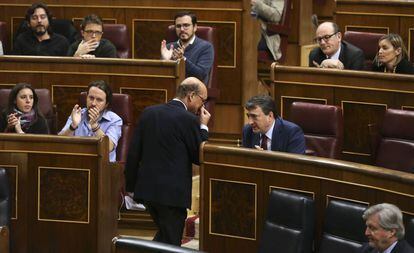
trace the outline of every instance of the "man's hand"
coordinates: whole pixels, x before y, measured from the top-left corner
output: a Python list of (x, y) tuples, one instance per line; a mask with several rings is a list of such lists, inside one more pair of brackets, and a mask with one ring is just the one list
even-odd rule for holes
[(80, 56), (82, 59), (87, 59), (96, 58), (96, 56), (91, 54), (84, 54)]
[(92, 129), (96, 128), (98, 119), (99, 119), (100, 113), (99, 109), (96, 107), (92, 107), (88, 109), (89, 123)]
[(199, 119), (200, 117), (200, 123), (206, 125), (208, 125), (208, 123), (210, 119), (211, 115), (204, 107), (204, 106), (200, 108)]
[(344, 69), (344, 67), (343, 63), (339, 60), (329, 59), (325, 59), (327, 60), (322, 61), (320, 65), (321, 68), (333, 68), (340, 69), (340, 70)]
[(257, 2), (257, 0), (251, 0), (251, 6), (254, 6)]
[(167, 48), (167, 44), (165, 40), (164, 39), (161, 43), (161, 58), (164, 60), (171, 60), (173, 55), (173, 52), (174, 48), (172, 43), (169, 49)]
[(73, 108), (71, 115), (72, 123), (71, 123), (73, 128), (77, 128), (81, 120), (81, 108), (77, 103)]
[(83, 55), (85, 55), (92, 51), (93, 51), (98, 47), (99, 43), (100, 42), (93, 39), (92, 40), (86, 41), (82, 40), (78, 47), (78, 48), (74, 55), (76, 57), (80, 57)]
[(181, 46), (180, 47), (173, 50), (172, 59), (175, 60), (182, 59), (184, 56), (185, 47)]
[(255, 149), (263, 151), (264, 149), (257, 145), (254, 145), (254, 147)]

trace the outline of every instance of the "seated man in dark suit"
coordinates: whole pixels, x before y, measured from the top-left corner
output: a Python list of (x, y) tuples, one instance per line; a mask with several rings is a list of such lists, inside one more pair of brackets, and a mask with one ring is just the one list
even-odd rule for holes
[(249, 122), (243, 129), (243, 138), (242, 143), (244, 147), (260, 149), (301, 154), (304, 154), (306, 148), (304, 135), (302, 129), (298, 126), (291, 122), (284, 120), (277, 116), (275, 103), (271, 97), (267, 95), (259, 95), (253, 97), (248, 100), (245, 106)]
[(116, 58), (117, 54), (116, 47), (108, 40), (102, 38), (103, 32), (103, 23), (100, 17), (94, 14), (92, 14), (85, 17), (82, 22), (81, 27), (81, 32), (82, 38), (76, 41), (69, 47), (67, 55), (70, 56), (85, 58), (93, 58), (97, 57), (112, 58)]
[(414, 249), (404, 239), (405, 229), (403, 223), (403, 219), (401, 210), (397, 206), (387, 203), (383, 203), (372, 206), (365, 211), (362, 218), (366, 221), (366, 227), (365, 235), (368, 237), (369, 243), (365, 244), (361, 247), (359, 252), (364, 253), (375, 253), (379, 252), (384, 253), (414, 253)]
[(364, 65), (364, 55), (362, 50), (349, 43), (342, 40), (342, 35), (337, 25), (331, 22), (324, 22), (317, 27), (315, 41), (320, 46), (314, 49), (313, 49), (309, 55), (309, 66), (312, 67), (333, 68), (355, 70), (362, 70)]
[(28, 24), (30, 29), (18, 35), (15, 40), (12, 54), (21, 55), (55, 56), (65, 56), (69, 45), (69, 43), (65, 37), (59, 34), (51, 32), (50, 21), (52, 16), (46, 4), (40, 3), (34, 3), (27, 11), (25, 18)]

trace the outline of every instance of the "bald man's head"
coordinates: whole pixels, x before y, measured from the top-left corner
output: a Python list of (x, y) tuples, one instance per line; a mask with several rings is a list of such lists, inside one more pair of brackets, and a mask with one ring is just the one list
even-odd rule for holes
[(178, 87), (176, 93), (176, 97), (178, 98), (186, 104), (188, 110), (196, 114), (207, 100), (207, 89), (203, 82), (198, 79), (194, 77), (187, 77)]
[(319, 45), (320, 49), (322, 50), (324, 54), (330, 57), (336, 53), (339, 49), (341, 41), (342, 36), (337, 25), (335, 23), (329, 22), (324, 22), (317, 27), (315, 40)]

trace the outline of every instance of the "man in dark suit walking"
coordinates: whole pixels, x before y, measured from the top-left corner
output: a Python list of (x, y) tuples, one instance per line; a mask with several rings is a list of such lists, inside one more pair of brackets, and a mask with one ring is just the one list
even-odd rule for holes
[(243, 138), (242, 143), (244, 147), (251, 148), (255, 148), (263, 150), (268, 150), (293, 153), (304, 154), (306, 148), (304, 135), (302, 129), (294, 123), (284, 120), (277, 116), (275, 104), (272, 98), (267, 95), (260, 95), (250, 98), (246, 103), (245, 107), (248, 111), (247, 115), (249, 120), (248, 124), (243, 127)]
[(196, 78), (190, 77), (182, 82), (177, 89), (176, 98), (167, 103), (148, 107), (142, 112), (130, 147), (125, 170), (126, 190), (137, 201), (144, 203), (158, 228), (154, 241), (162, 242), (181, 246), (182, 235), (187, 214), (187, 208), (191, 208), (192, 172), (192, 163), (199, 164), (199, 147), (202, 141), (208, 140), (208, 130), (207, 125), (211, 115), (203, 106), (207, 98), (207, 90), (204, 84)]
[(309, 55), (309, 66), (312, 67), (333, 68), (355, 70), (362, 70), (364, 66), (364, 60), (365, 58), (362, 50), (349, 43), (342, 40), (342, 35), (337, 25), (331, 22), (324, 22), (317, 27), (315, 41), (320, 46), (312, 50)]
[(372, 206), (365, 211), (362, 218), (366, 221), (366, 227), (365, 234), (370, 242), (362, 246), (359, 252), (364, 253), (414, 253), (414, 249), (404, 239), (405, 229), (403, 223), (403, 219), (401, 210), (397, 206), (387, 203), (383, 203)]

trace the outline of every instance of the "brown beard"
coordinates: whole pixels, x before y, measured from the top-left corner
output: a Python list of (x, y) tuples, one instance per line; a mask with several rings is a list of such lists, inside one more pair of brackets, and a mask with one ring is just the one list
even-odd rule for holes
[[(36, 27), (32, 28), (33, 33), (37, 36), (41, 36), (47, 33), (47, 28), (45, 26), (41, 25), (37, 25)], [(36, 29), (39, 27), (44, 27), (44, 30), (40, 30)]]

